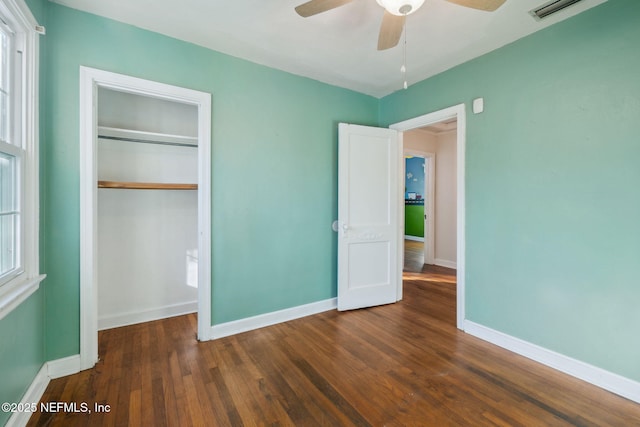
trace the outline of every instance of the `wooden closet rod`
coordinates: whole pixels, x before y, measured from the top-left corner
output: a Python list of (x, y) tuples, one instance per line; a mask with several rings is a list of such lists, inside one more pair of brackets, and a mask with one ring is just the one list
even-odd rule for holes
[(198, 190), (198, 184), (168, 183), (160, 183), (138, 182), (103, 181), (102, 179), (98, 183), (98, 188), (123, 189), (135, 189), (158, 190)]

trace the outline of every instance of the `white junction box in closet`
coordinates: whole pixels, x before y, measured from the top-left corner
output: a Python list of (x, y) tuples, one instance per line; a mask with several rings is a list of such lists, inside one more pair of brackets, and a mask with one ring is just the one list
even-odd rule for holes
[(196, 107), (165, 100), (100, 88), (98, 95), (98, 213), (98, 328), (105, 329), (197, 311), (197, 218), (198, 212), (197, 111)]

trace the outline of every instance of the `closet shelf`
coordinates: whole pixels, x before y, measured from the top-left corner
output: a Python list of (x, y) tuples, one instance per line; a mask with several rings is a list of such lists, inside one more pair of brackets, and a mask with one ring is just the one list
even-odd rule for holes
[(98, 188), (123, 189), (135, 189), (158, 190), (198, 190), (198, 184), (182, 183), (163, 183), (141, 182), (106, 181), (100, 180), (98, 183)]
[(102, 139), (152, 144), (180, 146), (187, 147), (198, 147), (198, 137), (149, 132), (102, 126), (98, 126), (98, 139)]

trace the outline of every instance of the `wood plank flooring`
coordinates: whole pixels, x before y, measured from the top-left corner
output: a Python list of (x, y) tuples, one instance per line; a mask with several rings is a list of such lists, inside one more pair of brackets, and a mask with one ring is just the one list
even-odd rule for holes
[(404, 300), (396, 304), (341, 313), (332, 311), (202, 344), (196, 341), (196, 316), (190, 315), (100, 332), (100, 361), (94, 369), (51, 381), (41, 401), (86, 403), (92, 411), (95, 404), (110, 405), (110, 412), (74, 413), (34, 413), (29, 426), (451, 426), (640, 426), (640, 405), (627, 400), (460, 332), (455, 326), (455, 270), (419, 266), (421, 272), (405, 272)]
[[(404, 240), (404, 272), (421, 272), (424, 267), (424, 243), (416, 241), (408, 240)], [(455, 270), (449, 270), (454, 274), (455, 274)], [(427, 267), (433, 267), (432, 265)]]

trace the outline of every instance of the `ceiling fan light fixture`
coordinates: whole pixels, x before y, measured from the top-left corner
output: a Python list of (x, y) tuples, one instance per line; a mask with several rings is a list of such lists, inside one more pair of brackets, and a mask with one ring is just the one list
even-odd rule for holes
[(423, 4), (425, 0), (376, 0), (380, 6), (384, 8), (390, 13), (397, 16), (405, 16), (410, 14), (414, 12), (420, 8)]

